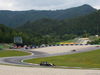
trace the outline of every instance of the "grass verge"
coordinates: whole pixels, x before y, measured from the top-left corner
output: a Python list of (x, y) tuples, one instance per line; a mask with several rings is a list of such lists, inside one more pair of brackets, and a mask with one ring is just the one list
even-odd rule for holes
[(96, 50), (88, 52), (81, 53), (68, 55), (58, 56), (51, 57), (39, 58), (34, 59), (24, 60), (24, 62), (34, 63), (38, 64), (42, 61), (44, 61), (55, 64), (57, 66), (64, 66), (75, 67), (79, 67), (94, 68), (100, 68), (100, 49), (99, 49), (97, 50)]
[(0, 44), (0, 47), (1, 45), (3, 49), (9, 49), (9, 47), (13, 46), (9, 44)]
[(30, 53), (25, 52), (21, 51), (17, 51), (13, 50), (15, 51), (0, 51), (0, 57), (6, 57), (17, 56), (21, 56), (30, 55)]

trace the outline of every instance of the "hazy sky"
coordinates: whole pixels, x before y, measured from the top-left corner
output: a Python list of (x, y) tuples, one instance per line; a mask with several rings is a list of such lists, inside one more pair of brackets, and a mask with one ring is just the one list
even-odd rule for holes
[(88, 4), (94, 7), (95, 8), (100, 9), (100, 0), (0, 0), (0, 10), (29, 10), (33, 9), (38, 10), (54, 10), (61, 9), (65, 9), (73, 7), (76, 7), (84, 4)]

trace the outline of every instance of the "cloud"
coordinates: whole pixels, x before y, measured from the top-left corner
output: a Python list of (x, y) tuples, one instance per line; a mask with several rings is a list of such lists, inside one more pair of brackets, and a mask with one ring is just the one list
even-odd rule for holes
[(4, 0), (0, 0), (0, 9), (3, 9), (1, 10), (6, 9), (7, 9), (13, 6), (13, 3), (9, 2), (12, 0), (6, 0), (8, 1)]
[(17, 0), (15, 6), (18, 8), (20, 6), (22, 7), (20, 8), (31, 9), (29, 8), (34, 9), (51, 9), (56, 7), (57, 9), (57, 5), (58, 6), (64, 3), (64, 0), (26, 0), (28, 1), (24, 0)]
[(100, 0), (91, 0), (93, 1), (89, 0), (0, 0), (0, 10), (28, 10), (32, 9), (39, 10), (50, 10), (63, 9), (79, 6), (85, 4), (89, 4), (96, 8), (100, 8), (100, 4), (99, 6)]

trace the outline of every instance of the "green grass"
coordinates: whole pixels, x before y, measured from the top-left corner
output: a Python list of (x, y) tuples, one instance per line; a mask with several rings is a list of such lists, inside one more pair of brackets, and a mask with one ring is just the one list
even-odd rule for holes
[(21, 51), (17, 51), (13, 50), (15, 51), (0, 51), (0, 57), (6, 57), (17, 56), (21, 56), (30, 55), (30, 53), (25, 52)]
[[(62, 41), (64, 43), (69, 43), (73, 41), (75, 39), (70, 39), (72, 40)], [(55, 44), (60, 44), (62, 42), (58, 42)]]
[(88, 52), (81, 53), (68, 55), (58, 56), (50, 57), (40, 58), (25, 60), (24, 62), (34, 63), (38, 64), (42, 61), (46, 61), (47, 62), (52, 63), (58, 66), (63, 66), (76, 67), (80, 67), (95, 68), (100, 68), (100, 49), (98, 50), (96, 50)]
[(0, 44), (0, 47), (1, 45), (3, 49), (9, 49), (10, 46), (11, 48), (11, 45)]

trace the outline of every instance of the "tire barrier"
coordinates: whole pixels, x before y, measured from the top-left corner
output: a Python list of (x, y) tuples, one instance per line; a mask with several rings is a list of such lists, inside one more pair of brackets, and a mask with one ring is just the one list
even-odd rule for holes
[(67, 46), (68, 46), (68, 44), (64, 44)]
[[(89, 45), (100, 45), (100, 44), (56, 44), (58, 45), (52, 44), (54, 45), (48, 45), (36, 46), (34, 45), (30, 46), (26, 46), (28, 47), (24, 49), (31, 49), (42, 48), (46, 47), (50, 47), (54, 46), (52, 47), (57, 46), (76, 46)], [(19, 49), (21, 48), (9, 47), (9, 49)], [(2, 47), (0, 45), (0, 51), (2, 51)]]
[(28, 49), (33, 49), (42, 48), (49, 47), (62, 46), (77, 46), (90, 45), (95, 45), (93, 44), (59, 44), (55, 45), (50, 45), (38, 46), (33, 46), (30, 48)]
[(51, 45), (39, 46), (33, 46), (32, 49), (41, 48), (48, 47), (61, 46), (77, 46), (90, 45), (95, 45), (93, 44), (59, 44), (55, 45)]
[(61, 46), (59, 45), (57, 44), (57, 46)]

